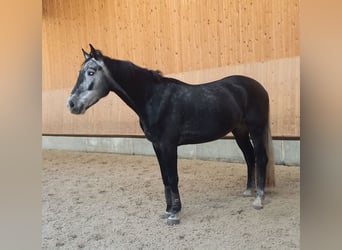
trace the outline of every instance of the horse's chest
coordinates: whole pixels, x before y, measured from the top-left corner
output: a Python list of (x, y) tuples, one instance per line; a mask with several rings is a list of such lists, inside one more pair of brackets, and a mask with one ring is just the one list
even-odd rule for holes
[(144, 120), (140, 120), (140, 125), (144, 133), (146, 138), (150, 141), (152, 142), (156, 142), (157, 141), (159, 137), (158, 134), (159, 134), (158, 129), (154, 128), (149, 124), (148, 123), (143, 121)]

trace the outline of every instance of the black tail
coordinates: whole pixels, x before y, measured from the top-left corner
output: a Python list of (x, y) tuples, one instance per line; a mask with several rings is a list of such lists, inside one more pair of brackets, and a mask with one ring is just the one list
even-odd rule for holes
[(270, 127), (270, 119), (268, 119), (268, 122), (267, 127), (265, 131), (265, 138), (264, 136), (266, 150), (268, 161), (266, 168), (266, 187), (274, 187), (275, 185), (275, 178), (274, 159), (273, 148), (272, 137)]

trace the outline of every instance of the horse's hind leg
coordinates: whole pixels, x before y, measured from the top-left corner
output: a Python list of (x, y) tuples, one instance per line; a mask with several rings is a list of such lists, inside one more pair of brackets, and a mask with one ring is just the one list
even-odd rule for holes
[(263, 208), (262, 202), (264, 198), (264, 194), (266, 175), (266, 167), (268, 162), (268, 158), (266, 149), (265, 138), (265, 129), (263, 128), (261, 129), (255, 129), (251, 132), (251, 136), (253, 143), (255, 153), (257, 172), (257, 193), (255, 201), (253, 202), (253, 206), (255, 209), (259, 209)]
[(244, 156), (247, 166), (248, 171), (247, 172), (247, 185), (246, 189), (243, 193), (243, 196), (247, 197), (253, 195), (253, 190), (255, 187), (255, 159), (254, 150), (249, 137), (249, 132), (246, 126), (243, 125), (234, 129), (232, 132), (238, 145), (242, 152)]

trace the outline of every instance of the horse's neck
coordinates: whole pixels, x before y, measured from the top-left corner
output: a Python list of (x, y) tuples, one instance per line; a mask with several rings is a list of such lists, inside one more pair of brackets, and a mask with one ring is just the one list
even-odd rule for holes
[(144, 77), (139, 76), (139, 72), (135, 70), (129, 62), (125, 62), (112, 59), (109, 67), (112, 77), (114, 81), (111, 85), (111, 90), (117, 94), (122, 100), (140, 116), (143, 111), (144, 105), (146, 101), (145, 99), (148, 94), (147, 92), (150, 88), (148, 79), (144, 79)]

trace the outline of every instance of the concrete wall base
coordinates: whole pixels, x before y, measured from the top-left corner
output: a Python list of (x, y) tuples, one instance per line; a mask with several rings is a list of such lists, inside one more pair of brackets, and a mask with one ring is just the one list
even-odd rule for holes
[[(63, 150), (93, 152), (103, 152), (136, 155), (155, 155), (152, 145), (146, 138), (124, 138), (102, 137), (80, 137), (58, 136), (42, 136), (42, 148), (46, 149)], [(178, 155), (180, 158), (211, 160), (215, 160), (231, 162), (245, 162), (243, 156), (234, 139), (222, 139), (207, 143), (181, 146), (178, 149)], [(300, 165), (300, 140), (273, 140), (275, 163), (281, 165)]]

